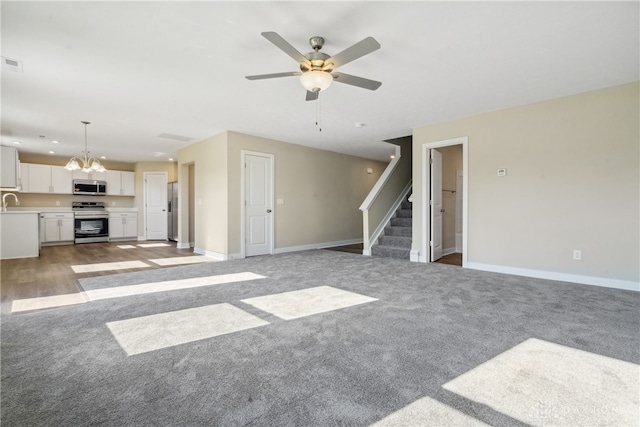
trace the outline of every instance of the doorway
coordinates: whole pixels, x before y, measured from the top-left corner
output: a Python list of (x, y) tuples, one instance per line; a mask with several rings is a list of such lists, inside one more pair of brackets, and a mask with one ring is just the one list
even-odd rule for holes
[(242, 251), (243, 256), (252, 256), (274, 254), (274, 237), (273, 232), (274, 226), (273, 203), (274, 171), (274, 156), (270, 154), (246, 151), (243, 150), (241, 155), (243, 168), (241, 188), (242, 227), (241, 231)]
[(467, 259), (468, 191), (468, 137), (462, 137), (453, 139), (422, 144), (422, 212), (421, 219), (423, 234), (418, 262), (432, 262), (439, 261), (449, 263), (454, 259), (456, 264), (466, 266)]

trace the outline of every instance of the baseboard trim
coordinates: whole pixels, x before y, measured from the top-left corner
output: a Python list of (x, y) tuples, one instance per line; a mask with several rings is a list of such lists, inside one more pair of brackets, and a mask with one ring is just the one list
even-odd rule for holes
[(192, 252), (202, 255), (210, 257), (221, 261), (225, 261), (228, 259), (227, 255), (211, 251), (196, 247), (194, 247), (194, 251)]
[(454, 247), (450, 247), (452, 248), (443, 249), (442, 256), (450, 255), (451, 254), (456, 253), (456, 248)]
[(177, 242), (176, 246), (178, 250), (179, 249), (189, 249), (191, 247), (189, 243), (185, 243)]
[(410, 261), (413, 262), (420, 262), (420, 251), (416, 249), (412, 249), (410, 253)]
[(337, 246), (342, 246), (360, 243), (364, 241), (361, 239), (352, 239), (350, 240), (345, 240), (339, 241), (318, 243), (306, 245), (277, 248), (274, 250), (274, 254), (278, 254), (285, 253), (302, 251), (309, 250), (320, 249)]
[(550, 280), (569, 282), (588, 285), (640, 292), (640, 282), (627, 281), (615, 279), (562, 273), (548, 271), (528, 269), (471, 262), (467, 262), (465, 267), (471, 269), (522, 276)]
[(139, 241), (146, 241), (146, 237), (144, 236), (138, 236), (137, 239)]

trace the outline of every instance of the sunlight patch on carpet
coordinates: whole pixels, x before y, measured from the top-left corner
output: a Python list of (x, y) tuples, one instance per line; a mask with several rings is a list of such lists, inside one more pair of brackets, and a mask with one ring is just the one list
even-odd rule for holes
[(158, 265), (165, 266), (174, 265), (189, 264), (207, 262), (215, 262), (220, 260), (205, 256), (186, 256), (184, 257), (175, 257), (155, 259), (150, 259), (148, 260)]
[(266, 278), (264, 276), (249, 272), (182, 279), (158, 282), (153, 282), (133, 285), (113, 286), (97, 289), (85, 289), (86, 296), (92, 301), (121, 297), (159, 292), (178, 290), (207, 286), (261, 279)]
[(424, 397), (402, 408), (370, 426), (371, 427), (389, 427), (412, 426), (454, 426), (477, 427), (483, 427), (488, 425), (450, 406), (429, 397)]
[(106, 325), (125, 352), (130, 356), (232, 333), (266, 325), (270, 323), (227, 303), (218, 304), (152, 315), (107, 323)]
[(164, 243), (148, 243), (144, 244), (140, 244), (136, 245), (139, 247), (146, 248), (160, 247), (164, 247), (171, 246), (170, 244)]
[(12, 301), (11, 309), (11, 313), (34, 310), (58, 307), (86, 303), (87, 300), (83, 293), (77, 293), (75, 294), (68, 294), (24, 299), (21, 299)]
[(358, 305), (374, 301), (378, 299), (351, 292), (346, 291), (328, 286), (320, 286), (312, 288), (246, 299), (241, 301), (280, 318), (285, 320), (289, 320)]
[(124, 262), (119, 262), (101, 263), (93, 264), (75, 265), (71, 266), (71, 267), (75, 273), (83, 273), (103, 271), (116, 270), (126, 269), (143, 268), (149, 267), (151, 266), (141, 261), (128, 261)]
[(445, 389), (471, 400), (484, 404), (500, 412), (530, 425), (550, 427), (555, 426), (638, 426), (640, 422), (638, 408), (640, 404), (640, 365), (532, 338), (514, 347), (443, 385)]

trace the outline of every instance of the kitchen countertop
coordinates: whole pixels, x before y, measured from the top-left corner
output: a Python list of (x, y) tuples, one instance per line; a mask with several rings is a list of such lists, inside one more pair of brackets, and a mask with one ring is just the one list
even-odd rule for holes
[[(49, 212), (56, 213), (72, 213), (74, 212), (71, 207), (20, 207), (10, 206), (6, 213), (32, 212), (37, 213)], [(107, 207), (105, 210), (108, 212), (138, 212), (138, 209), (133, 207)]]

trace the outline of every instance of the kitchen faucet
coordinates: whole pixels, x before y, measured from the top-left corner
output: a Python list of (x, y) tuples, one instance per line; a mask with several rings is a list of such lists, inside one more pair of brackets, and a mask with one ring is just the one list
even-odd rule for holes
[(3, 209), (3, 213), (7, 211), (7, 204), (6, 197), (8, 196), (12, 196), (14, 197), (16, 206), (20, 204), (17, 196), (13, 193), (5, 193), (2, 198)]

